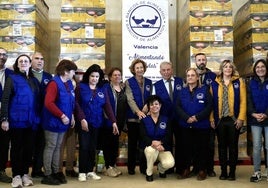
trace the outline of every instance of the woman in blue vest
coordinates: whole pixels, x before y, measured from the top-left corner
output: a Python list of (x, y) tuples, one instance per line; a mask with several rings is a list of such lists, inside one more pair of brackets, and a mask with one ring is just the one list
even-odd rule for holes
[(174, 166), (174, 160), (173, 156), (171, 152), (172, 148), (172, 128), (168, 117), (160, 114), (160, 111), (162, 104), (161, 98), (156, 95), (151, 95), (147, 100), (147, 106), (149, 110), (149, 115), (141, 120), (140, 129), (140, 134), (141, 142), (140, 144), (144, 152), (146, 159), (147, 163), (146, 176), (146, 180), (150, 182), (153, 181), (153, 176), (154, 162), (159, 161), (158, 165), (159, 177), (162, 178), (166, 178), (166, 171)]
[[(230, 60), (224, 60), (221, 64), (219, 70), (219, 74), (216, 78), (211, 84), (213, 99), (213, 117), (211, 117), (211, 126), (214, 127), (216, 126), (216, 130), (218, 139), (218, 143), (219, 159), (221, 167), (221, 174), (219, 178), (221, 180), (225, 180), (227, 179), (232, 181), (236, 179), (236, 175), (235, 174), (238, 156), (238, 142), (240, 130), (246, 118), (246, 89), (244, 81), (240, 78), (235, 66)], [(229, 173), (228, 175), (227, 168), (228, 163), (230, 167)]]
[[(140, 120), (146, 117), (145, 113), (147, 113), (143, 111), (143, 108), (147, 99), (151, 94), (152, 86), (152, 81), (149, 79), (144, 77), (144, 73), (146, 72), (147, 66), (143, 60), (139, 59), (134, 59), (129, 68), (131, 73), (134, 75), (125, 82), (126, 88), (126, 92), (129, 109), (127, 113), (128, 140), (128, 172), (131, 176), (135, 174), (136, 158), (137, 155), (140, 155), (138, 148), (139, 132), (139, 128)], [(140, 166), (140, 172), (145, 174), (146, 166), (143, 153), (139, 160)]]
[(32, 159), (33, 135), (33, 130), (35, 130), (40, 120), (39, 108), (40, 100), (39, 84), (37, 79), (35, 78), (30, 69), (31, 65), (31, 58), (27, 55), (23, 54), (23, 55), (18, 56), (13, 66), (14, 70), (14, 74), (10, 74), (6, 81), (2, 97), (1, 118), (2, 123), (1, 128), (5, 131), (10, 130), (11, 142), (11, 149), (12, 177), (13, 175), (12, 183), (12, 187), (27, 186), (33, 185), (33, 181), (28, 174)]
[[(262, 138), (264, 132), (265, 142), (265, 146), (266, 152), (268, 149), (268, 118), (267, 120), (268, 114), (268, 67), (267, 63), (264, 59), (260, 59), (255, 62), (253, 67), (253, 71), (254, 75), (248, 84), (247, 94), (247, 105), (248, 119), (248, 123), (251, 127), (251, 131), (253, 140), (253, 157), (254, 173), (249, 180), (252, 182), (257, 182), (261, 180), (261, 152), (263, 143)], [(264, 161), (268, 161), (267, 159)]]
[(182, 142), (179, 148), (175, 148), (180, 150), (175, 153), (180, 153), (182, 161), (181, 163), (184, 167), (182, 173), (177, 177), (180, 179), (188, 178), (190, 174), (190, 167), (193, 160), (195, 163), (195, 167), (198, 173), (197, 180), (205, 180), (207, 176), (207, 166), (209, 146), (209, 140), (210, 126), (209, 117), (212, 110), (212, 97), (208, 87), (204, 85), (199, 85), (199, 76), (195, 68), (190, 68), (186, 70), (186, 86), (182, 88), (177, 98), (176, 108), (176, 112), (179, 120), (179, 124), (181, 133), (181, 140)]
[(123, 173), (116, 167), (116, 161), (118, 156), (119, 144), (119, 136), (126, 122), (127, 98), (125, 94), (124, 86), (122, 83), (122, 72), (120, 68), (114, 67), (109, 71), (108, 76), (110, 82), (106, 85), (108, 94), (113, 111), (116, 117), (117, 124), (118, 126), (119, 134), (114, 134), (112, 123), (105, 115), (105, 121), (104, 126), (102, 130), (103, 134), (102, 133), (103, 139), (103, 150), (105, 162), (106, 170), (106, 175), (113, 177), (117, 177)]
[(77, 85), (76, 90), (77, 112), (76, 111), (77, 119), (82, 123), (79, 132), (78, 130), (79, 142), (79, 172), (78, 181), (86, 181), (88, 177), (94, 180), (99, 180), (102, 178), (94, 172), (95, 160), (98, 136), (99, 136), (99, 131), (103, 124), (104, 118), (103, 110), (111, 122), (111, 125), (113, 129), (113, 134), (119, 134), (118, 129), (112, 108), (107, 93), (106, 89), (103, 85), (104, 74), (102, 70), (98, 64), (94, 64), (88, 68), (84, 74), (81, 82)]
[(76, 64), (72, 61), (63, 59), (59, 63), (56, 68), (56, 74), (54, 78), (50, 81), (46, 89), (44, 104), (42, 124), (44, 130), (45, 140), (45, 145), (43, 157), (44, 173), (44, 177), (41, 182), (42, 184), (53, 185), (57, 185), (67, 183), (64, 175), (59, 170), (60, 164), (60, 150), (65, 132), (71, 127), (74, 126), (74, 122), (73, 113), (75, 105), (75, 98), (73, 85), (71, 80), (73, 77), (77, 68)]

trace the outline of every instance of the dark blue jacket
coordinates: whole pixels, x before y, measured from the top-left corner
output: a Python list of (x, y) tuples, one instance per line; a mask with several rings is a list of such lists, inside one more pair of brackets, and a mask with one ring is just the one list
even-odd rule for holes
[(87, 121), (89, 125), (93, 126), (95, 128), (100, 128), (102, 125), (104, 117), (103, 112), (104, 114), (103, 109), (106, 102), (105, 95), (105, 88), (97, 88), (93, 93), (88, 84), (82, 83), (80, 83), (80, 105), (86, 117), (86, 121)]
[[(202, 85), (204, 86), (194, 88), (192, 92), (190, 90), (188, 86), (183, 88), (179, 93), (179, 95), (177, 101), (176, 109), (177, 115), (179, 119), (179, 126), (186, 128), (206, 129), (210, 128), (210, 123), (209, 118), (212, 108), (213, 100), (208, 88), (209, 87)], [(192, 116), (196, 116), (196, 117), (198, 121), (193, 123), (187, 123), (187, 120)]]
[[(67, 80), (68, 87), (71, 91), (68, 91), (59, 76), (55, 76), (51, 81), (55, 81), (57, 85), (58, 89), (58, 95), (56, 103), (57, 107), (70, 119), (70, 123), (71, 123), (72, 116), (74, 109), (75, 104), (75, 100), (74, 89), (71, 80)], [(70, 126), (70, 124), (68, 125), (64, 125), (61, 119), (62, 118), (57, 117), (54, 115), (44, 106), (42, 123), (44, 130), (49, 130), (47, 131), (62, 133), (60, 132), (65, 132)]]
[(172, 133), (171, 128), (168, 121), (168, 117), (166, 116), (160, 115), (158, 119), (157, 123), (154, 122), (150, 115), (142, 119), (140, 126), (140, 133), (141, 141), (140, 145), (143, 149), (147, 146), (150, 146), (153, 140), (161, 141), (163, 146), (165, 149), (166, 150), (171, 151), (172, 147), (171, 141), (172, 139)]
[(204, 76), (204, 78), (202, 84), (209, 86), (210, 86), (213, 81), (215, 80), (216, 76), (216, 74), (209, 69), (205, 69), (207, 70)]
[(171, 101), (167, 90), (165, 86), (164, 80), (162, 79), (158, 81), (154, 84), (155, 90), (155, 94), (159, 96), (161, 98), (162, 102), (161, 110), (161, 114), (167, 116), (172, 119), (174, 118), (175, 112), (175, 106), (177, 97), (180, 90), (182, 89), (183, 85), (183, 79), (182, 79), (178, 77), (174, 77), (174, 81), (173, 96), (173, 101)]
[(261, 80), (256, 77), (255, 77), (250, 80), (248, 85), (247, 100), (248, 119), (249, 124), (252, 125), (256, 126), (257, 125), (264, 126), (268, 126), (268, 121), (267, 119), (263, 120), (265, 121), (259, 122), (254, 118), (250, 115), (253, 113), (263, 113), (267, 115), (268, 113), (268, 79), (266, 79), (262, 84)]
[(40, 115), (38, 110), (39, 98), (38, 80), (36, 78), (32, 77), (30, 78), (35, 85), (35, 88), (31, 87), (28, 80), (26, 80), (26, 78), (19, 74), (11, 74), (8, 76), (12, 79), (13, 83), (13, 94), (10, 101), (9, 106), (9, 122), (10, 128), (26, 128), (31, 127), (34, 129), (39, 122), (40, 124)]

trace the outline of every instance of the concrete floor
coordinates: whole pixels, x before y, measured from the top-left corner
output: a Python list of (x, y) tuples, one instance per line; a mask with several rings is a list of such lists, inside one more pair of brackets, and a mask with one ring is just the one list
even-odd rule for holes
[[(51, 187), (66, 188), (128, 188), (162, 188), (160, 187), (167, 188), (251, 188), (256, 187), (261, 188), (263, 187), (268, 188), (268, 183), (264, 177), (261, 182), (255, 183), (249, 182), (249, 179), (252, 173), (253, 166), (242, 165), (237, 167), (237, 181), (229, 181), (227, 180), (223, 181), (218, 179), (220, 172), (219, 166), (214, 167), (218, 177), (212, 178), (208, 178), (203, 181), (199, 181), (194, 177), (188, 179), (182, 180), (176, 179), (176, 174), (171, 174), (165, 179), (159, 179), (156, 170), (154, 176), (154, 182), (146, 182), (145, 176), (138, 173), (135, 175), (128, 175), (126, 167), (118, 167), (123, 171), (123, 175), (116, 178), (113, 178), (102, 175), (102, 179), (98, 181), (90, 180), (86, 182), (80, 182), (75, 178), (67, 178), (68, 182), (69, 183), (57, 186), (52, 186), (44, 185), (40, 183), (41, 179), (34, 179), (34, 187), (39, 188)], [(9, 188), (12, 186), (9, 184), (0, 183), (0, 188)], [(7, 171), (8, 175), (11, 175), (10, 168)], [(136, 168), (136, 172), (139, 170)]]

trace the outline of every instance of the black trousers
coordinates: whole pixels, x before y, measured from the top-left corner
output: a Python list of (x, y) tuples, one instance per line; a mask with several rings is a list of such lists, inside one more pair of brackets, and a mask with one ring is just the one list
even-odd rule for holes
[(145, 154), (144, 156), (143, 150), (140, 150), (138, 146), (139, 140), (139, 128), (140, 124), (135, 122), (127, 122), (128, 130), (128, 165), (127, 163), (128, 169), (129, 171), (133, 171), (135, 170), (136, 162), (139, 161), (139, 164), (141, 173), (145, 173), (146, 169), (147, 168)]
[(240, 130), (235, 128), (234, 121), (231, 117), (227, 117), (221, 119), (218, 125), (217, 130), (218, 143), (219, 161), (221, 166), (221, 170), (225, 173), (227, 172), (227, 166), (229, 163), (230, 168), (230, 172), (235, 172), (238, 158), (238, 144), (239, 134)]
[(184, 169), (189, 169), (194, 160), (194, 163), (197, 171), (201, 170), (206, 171), (207, 169), (208, 154), (209, 148), (209, 129), (205, 129), (185, 128), (181, 128), (182, 144), (180, 153), (182, 162), (181, 162), (183, 170)]
[(0, 151), (0, 171), (4, 171), (6, 169), (6, 165), (8, 161), (9, 151), (10, 137), (10, 130), (8, 131), (3, 131), (2, 127), (1, 129), (0, 127), (0, 144), (1, 142)]
[(119, 153), (119, 135), (115, 135), (114, 136), (112, 127), (103, 127), (105, 128), (101, 129), (102, 139), (103, 145), (102, 143), (103, 148), (103, 152), (105, 161), (105, 164), (106, 168), (109, 168), (109, 166), (113, 166), (112, 167), (116, 165), (117, 158)]
[(32, 161), (32, 157), (33, 137), (33, 133), (32, 128), (15, 128), (10, 130), (11, 140), (11, 155), (12, 175), (14, 177), (18, 175), (24, 176), (22, 175), (27, 174), (28, 174), (30, 165), (31, 165)]
[(83, 131), (84, 130), (79, 130), (78, 134), (79, 144), (79, 172), (81, 173), (85, 173), (92, 172), (96, 163), (96, 152), (99, 130), (98, 128), (94, 128), (89, 126), (89, 132)]

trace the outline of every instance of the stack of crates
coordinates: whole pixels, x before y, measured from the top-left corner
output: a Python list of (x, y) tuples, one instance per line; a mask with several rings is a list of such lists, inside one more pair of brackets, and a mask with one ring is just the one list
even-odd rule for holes
[(105, 0), (94, 0), (90, 1), (78, 0), (62, 0), (61, 15), (61, 29), (60, 44), (61, 50), (60, 58), (63, 59), (65, 58), (73, 60), (78, 66), (78, 68), (84, 71), (92, 64), (99, 64), (104, 70), (105, 66), (105, 41), (106, 35), (105, 23), (106, 19), (105, 10)]
[(244, 75), (248, 75), (252, 73), (252, 66), (255, 61), (261, 58), (267, 59), (266, 58), (268, 51), (268, 0), (249, 0), (238, 10), (235, 16), (234, 21), (234, 57), (235, 61), (238, 65), (238, 70)]
[(8, 50), (9, 56), (7, 66), (11, 66), (18, 55), (24, 53), (30, 55), (34, 52), (38, 51), (42, 53), (47, 60), (48, 56), (49, 49), (48, 36), (48, 13), (49, 9), (44, 0), (0, 0), (0, 46)]
[[(181, 8), (179, 18), (179, 41), (178, 45), (179, 53), (179, 59), (182, 63), (190, 63), (190, 66), (195, 67), (195, 64), (194, 55), (201, 52), (207, 54), (208, 63), (208, 67), (214, 71), (218, 71), (220, 62), (224, 59), (228, 59), (233, 60), (233, 30), (232, 5), (231, 0), (186, 0)], [(185, 67), (189, 67), (189, 64), (188, 65)]]

